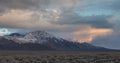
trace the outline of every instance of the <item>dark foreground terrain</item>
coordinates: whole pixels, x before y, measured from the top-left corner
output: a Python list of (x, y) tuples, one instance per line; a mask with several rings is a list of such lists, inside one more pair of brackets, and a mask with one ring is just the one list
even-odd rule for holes
[(51, 51), (47, 52), (49, 51), (39, 52), (30, 52), (32, 51), (26, 52), (21, 52), (17, 51), (13, 52), (9, 51), (10, 52), (6, 51), (2, 52), (4, 51), (0, 52), (0, 63), (120, 63), (120, 53), (118, 52), (110, 52), (112, 53), (108, 52), (110, 53), (106, 52), (99, 53), (97, 52), (98, 53), (93, 52), (89, 53), (79, 52), (49, 52)]

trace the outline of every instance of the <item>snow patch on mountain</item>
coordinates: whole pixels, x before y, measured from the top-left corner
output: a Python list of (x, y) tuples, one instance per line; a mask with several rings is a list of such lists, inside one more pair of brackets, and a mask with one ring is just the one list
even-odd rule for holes
[(54, 39), (54, 40), (57, 44), (58, 40), (64, 41), (63, 40), (62, 38), (56, 38), (55, 36), (44, 31), (33, 31), (35, 32), (30, 32), (24, 35), (22, 35), (15, 33), (5, 36), (3, 37), (6, 39), (14, 41), (21, 44), (22, 43), (39, 43), (39, 44), (48, 42), (50, 39)]

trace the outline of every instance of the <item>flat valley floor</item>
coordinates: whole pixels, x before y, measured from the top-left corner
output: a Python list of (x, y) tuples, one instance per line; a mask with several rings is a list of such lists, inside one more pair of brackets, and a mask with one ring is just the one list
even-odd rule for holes
[(120, 52), (70, 52), (68, 51), (69, 52), (54, 51), (50, 52), (52, 51), (33, 51), (35, 52), (31, 51), (1, 51), (0, 54), (0, 63), (120, 63)]

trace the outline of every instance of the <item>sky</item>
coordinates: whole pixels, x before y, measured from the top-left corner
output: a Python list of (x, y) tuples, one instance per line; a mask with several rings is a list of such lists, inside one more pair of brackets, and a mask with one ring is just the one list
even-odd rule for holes
[(120, 34), (120, 11), (120, 0), (0, 0), (0, 34), (1, 36), (7, 34), (13, 33), (14, 32), (18, 32), (42, 30), (49, 32), (55, 35), (69, 40), (76, 41), (80, 42), (81, 43), (85, 42), (94, 44), (98, 46), (102, 46), (104, 47), (116, 49), (120, 49), (120, 38), (119, 40)]

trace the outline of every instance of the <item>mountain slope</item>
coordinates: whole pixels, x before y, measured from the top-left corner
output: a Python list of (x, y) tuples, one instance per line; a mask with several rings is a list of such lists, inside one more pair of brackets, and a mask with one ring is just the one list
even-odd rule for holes
[(0, 37), (0, 50), (47, 50), (62, 51), (116, 51), (114, 50), (101, 47), (94, 46), (90, 44), (86, 43), (81, 43), (69, 41), (61, 38), (58, 38), (46, 32), (42, 31), (37, 31), (33, 32), (30, 32), (24, 35), (22, 35), (18, 33), (14, 33), (7, 36)]

